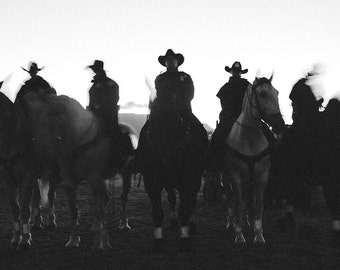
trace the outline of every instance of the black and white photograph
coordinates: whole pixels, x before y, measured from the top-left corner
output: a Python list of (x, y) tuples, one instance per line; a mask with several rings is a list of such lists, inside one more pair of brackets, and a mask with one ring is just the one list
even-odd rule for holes
[(1, 0), (0, 28), (0, 269), (40, 269), (223, 270), (297, 270), (301, 269), (340, 270), (340, 0), (89, 0)]

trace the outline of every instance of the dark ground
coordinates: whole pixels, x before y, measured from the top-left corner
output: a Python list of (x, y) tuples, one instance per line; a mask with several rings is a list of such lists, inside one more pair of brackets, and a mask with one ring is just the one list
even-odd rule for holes
[[(45, 231), (33, 234), (32, 249), (28, 251), (14, 251), (9, 248), (11, 236), (11, 224), (4, 192), (0, 188), (0, 223), (1, 229), (0, 252), (0, 269), (170, 269), (319, 269), (340, 269), (340, 249), (336, 249), (331, 246), (330, 219), (328, 211), (324, 209), (298, 215), (299, 232), (286, 235), (279, 232), (275, 225), (275, 216), (273, 210), (266, 210), (264, 217), (264, 235), (267, 242), (265, 247), (257, 247), (252, 244), (253, 237), (251, 231), (244, 234), (248, 242), (246, 246), (240, 247), (233, 244), (233, 234), (225, 231), (226, 215), (222, 207), (218, 205), (209, 206), (204, 202), (202, 192), (199, 193), (196, 215), (196, 222), (201, 233), (193, 237), (193, 253), (183, 257), (178, 251), (178, 234), (170, 232), (167, 228), (169, 222), (166, 218), (164, 236), (166, 243), (165, 247), (167, 254), (163, 259), (155, 259), (150, 253), (152, 242), (153, 226), (151, 216), (150, 203), (143, 186), (137, 189), (137, 183), (133, 183), (128, 209), (129, 220), (132, 227), (130, 232), (125, 233), (118, 231), (118, 215), (113, 216), (113, 212), (119, 213), (119, 197), (121, 189), (121, 183), (117, 180), (114, 197), (108, 208), (109, 213), (108, 222), (110, 226), (110, 233), (112, 250), (101, 252), (95, 252), (91, 251), (92, 237), (89, 228), (91, 214), (88, 210), (93, 201), (86, 188), (86, 183), (79, 188), (78, 203), (80, 211), (81, 235), (82, 241), (78, 250), (68, 250), (63, 247), (68, 239), (68, 228), (69, 222), (68, 209), (63, 193), (59, 192), (56, 203), (56, 210), (58, 229), (52, 232)], [(164, 195), (164, 205), (166, 216), (169, 217), (169, 208)]]

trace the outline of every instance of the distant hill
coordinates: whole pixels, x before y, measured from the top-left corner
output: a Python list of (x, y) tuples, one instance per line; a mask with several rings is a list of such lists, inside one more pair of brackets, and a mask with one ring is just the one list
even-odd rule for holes
[(148, 117), (144, 114), (125, 113), (121, 113), (123, 114), (119, 114), (119, 122), (124, 122), (131, 125), (133, 127), (137, 130), (137, 131), (139, 135), (142, 128), (146, 121), (146, 117)]
[[(130, 125), (136, 129), (139, 135), (142, 128), (146, 121), (146, 117), (148, 117), (144, 114), (125, 113), (120, 113), (119, 116), (119, 121), (122, 122), (126, 123)], [(214, 129), (207, 124), (203, 123), (204, 126), (208, 133), (212, 133)]]

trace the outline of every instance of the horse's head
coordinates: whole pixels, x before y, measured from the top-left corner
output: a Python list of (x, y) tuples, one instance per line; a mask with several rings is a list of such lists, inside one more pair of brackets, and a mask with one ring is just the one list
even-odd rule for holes
[(280, 133), (285, 129), (285, 124), (281, 114), (279, 105), (278, 96), (278, 91), (273, 87), (271, 82), (273, 77), (272, 75), (270, 79), (264, 78), (266, 77), (260, 78), (256, 78), (253, 84), (250, 89), (251, 93), (250, 103), (252, 108), (253, 114), (254, 115), (273, 127), (273, 131), (276, 133)]
[(168, 130), (170, 133), (178, 131), (181, 126), (182, 120), (178, 105), (177, 95), (174, 93), (166, 93), (156, 98), (151, 109), (150, 117), (150, 121), (152, 125), (157, 127), (163, 130)]
[(37, 126), (43, 124), (36, 120), (39, 119), (44, 119), (47, 109), (45, 103), (44, 105), (44, 100), (41, 94), (34, 92), (30, 91), (22, 96), (19, 101), (15, 101), (15, 107), (17, 115), (18, 121), (17, 123), (19, 131), (31, 133), (33, 129)]

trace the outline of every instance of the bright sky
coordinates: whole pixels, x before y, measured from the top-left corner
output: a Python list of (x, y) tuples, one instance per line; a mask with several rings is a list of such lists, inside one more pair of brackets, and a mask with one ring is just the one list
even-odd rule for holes
[(13, 100), (23, 81), (29, 76), (20, 67), (27, 68), (30, 61), (35, 61), (46, 68), (38, 73), (54, 86), (59, 94), (65, 94), (75, 98), (85, 107), (88, 102), (88, 91), (93, 74), (84, 68), (96, 59), (104, 60), (108, 76), (115, 80), (120, 86), (120, 106), (132, 102), (139, 104), (148, 102), (149, 91), (145, 83), (145, 77), (153, 82), (156, 76), (164, 69), (157, 61), (158, 55), (164, 55), (168, 47), (183, 54), (185, 58), (184, 64), (179, 68), (192, 76), (195, 87), (195, 97), (192, 103), (194, 113), (203, 121), (213, 126), (218, 117), (220, 106), (216, 94), (220, 88), (230, 77), (224, 70), (225, 65), (231, 66), (234, 61), (241, 61), (243, 68), (248, 68), (249, 72), (243, 76), (252, 82), (258, 69), (262, 67), (275, 69), (273, 85), (280, 91), (280, 105), (286, 121), (290, 121), (291, 108), (288, 96), (294, 82), (306, 73), (315, 62), (325, 63), (328, 72), (325, 84), (328, 91), (333, 92), (340, 89), (339, 82), (334, 79), (339, 77), (340, 49), (340, 0), (334, 0), (205, 0), (60, 0), (56, 1), (36, 0), (1, 0), (0, 32), (1, 36), (0, 67), (0, 80), (6, 79), (2, 90)]

